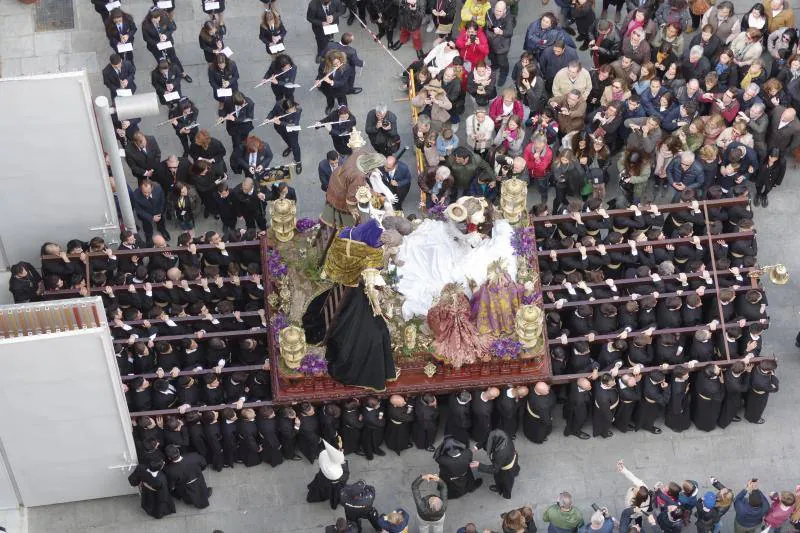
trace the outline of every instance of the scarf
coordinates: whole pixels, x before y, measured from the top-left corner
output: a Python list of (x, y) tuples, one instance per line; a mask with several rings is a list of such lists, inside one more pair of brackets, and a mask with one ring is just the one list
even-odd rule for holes
[(721, 63), (717, 63), (715, 67), (715, 71), (719, 77), (720, 77), (729, 70), (730, 66)]
[(631, 33), (638, 28), (644, 28), (644, 26), (643, 22), (638, 21), (634, 19), (632, 19), (628, 25), (624, 35), (626, 38), (630, 37)]

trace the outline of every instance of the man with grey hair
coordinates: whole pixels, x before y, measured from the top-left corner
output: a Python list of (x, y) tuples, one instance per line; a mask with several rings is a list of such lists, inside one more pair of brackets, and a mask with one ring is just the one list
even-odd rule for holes
[(397, 117), (393, 112), (389, 111), (386, 105), (381, 103), (377, 105), (368, 113), (365, 124), (365, 130), (370, 140), (371, 145), (377, 152), (386, 156), (390, 155), (398, 149), (400, 141), (397, 126)]
[[(434, 474), (422, 474), (416, 478), (412, 485), (412, 492), (417, 510), (419, 527), (418, 531), (421, 533), (443, 533), (444, 529), (445, 514), (447, 506), (447, 495), (448, 491), (446, 483), (440, 479), (438, 475)], [(425, 481), (436, 484), (434, 492), (423, 496), (419, 486)]]
[(573, 502), (571, 494), (567, 492), (563, 492), (559, 494), (557, 501), (545, 510), (542, 519), (550, 524), (548, 531), (552, 530), (557, 531), (574, 531), (585, 524), (584, 520), (580, 511), (573, 507)]
[(704, 55), (704, 50), (702, 46), (698, 45), (693, 45), (689, 51), (688, 56), (685, 56), (681, 63), (681, 73), (684, 79), (688, 80), (693, 79), (703, 79), (710, 70), (711, 66), (709, 61)]
[(690, 151), (684, 151), (670, 162), (667, 168), (667, 172), (668, 184), (673, 188), (674, 192), (672, 200), (673, 204), (679, 201), (682, 192), (687, 189), (698, 189), (703, 186), (704, 180), (704, 175), (701, 166), (695, 160), (695, 155)]
[(757, 83), (750, 83), (741, 94), (740, 92), (737, 99), (740, 105), (740, 111), (744, 111), (747, 112), (755, 103), (764, 103), (762, 99), (759, 97), (760, 87)]
[(689, 81), (684, 85), (678, 88), (675, 92), (676, 100), (681, 104), (685, 104), (688, 102), (693, 101), (699, 103), (700, 99), (703, 95), (703, 93), (700, 89), (700, 84), (698, 79), (689, 79)]
[(747, 122), (747, 129), (753, 137), (754, 148), (758, 156), (759, 162), (765, 158), (767, 152), (766, 145), (766, 141), (767, 131), (769, 127), (769, 118), (765, 111), (765, 104), (758, 102), (751, 106), (748, 112), (739, 111), (736, 117), (742, 119)]
[(579, 533), (612, 533), (614, 528), (614, 519), (606, 516), (608, 510), (604, 509), (598, 510), (593, 513), (590, 519), (590, 524), (585, 526), (579, 530)]

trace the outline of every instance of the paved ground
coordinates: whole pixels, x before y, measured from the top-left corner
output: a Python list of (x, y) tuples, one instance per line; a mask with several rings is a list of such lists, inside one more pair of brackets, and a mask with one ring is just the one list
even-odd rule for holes
[[(626, 483), (614, 470), (614, 461), (623, 457), (634, 472), (650, 483), (691, 478), (705, 486), (711, 473), (737, 489), (750, 477), (759, 477), (765, 490), (793, 488), (798, 481), (793, 467), (800, 437), (793, 406), (800, 404), (800, 393), (792, 386), (800, 375), (800, 363), (793, 342), (797, 321), (797, 286), (794, 279), (784, 287), (768, 287), (772, 324), (764, 350), (779, 357), (783, 391), (771, 399), (764, 427), (742, 423), (708, 435), (692, 430), (682, 434), (632, 434), (585, 442), (561, 437), (559, 426), (545, 445), (536, 446), (522, 439), (517, 442), (523, 469), (510, 503), (485, 490), (450, 504), (445, 531), (452, 532), (469, 520), (483, 527), (499, 528), (499, 513), (522, 504), (536, 504), (538, 516), (562, 489), (571, 491), (587, 518), (593, 501), (619, 512)], [(151, 520), (139, 509), (137, 497), (131, 496), (30, 509), (28, 514), (31, 533), (148, 533), (206, 533), (218, 528), (230, 533), (312, 532), (334, 521), (337, 515), (322, 504), (305, 504), (305, 485), (313, 476), (317, 467), (296, 461), (273, 470), (265, 466), (208, 474), (209, 482), (215, 489), (211, 507), (199, 512), (179, 504), (177, 514), (159, 521)], [(86, 0), (76, 0), (76, 30), (67, 32), (34, 33), (33, 10), (12, 0), (0, 0), (0, 48), (2, 75), (12, 76), (88, 68), (96, 94), (107, 94), (98, 74), (110, 52), (101, 29), (100, 19)], [(256, 34), (262, 4), (254, 0), (229, 0), (226, 18), (230, 37), (225, 42), (234, 50), (244, 92), (256, 101), (256, 117), (263, 117), (272, 103), (271, 91), (251, 89), (266, 69), (267, 60)], [(429, 472), (435, 466), (429, 454), (412, 450), (399, 457), (393, 456), (369, 463), (358, 457), (351, 458), (352, 479), (364, 478), (378, 488), (377, 507), (384, 511), (399, 505), (411, 510), (410, 483), (418, 473)], [(758, 209), (760, 258), (763, 264), (786, 262), (791, 270), (800, 245), (800, 237), (790, 229), (795, 219), (794, 195), (800, 193), (795, 169), (772, 196), (769, 210)], [(380, 101), (386, 102), (400, 117), (402, 132), (410, 131), (406, 103), (392, 101), (400, 96), (397, 66), (360, 31), (355, 42), (367, 66), (359, 81), (366, 90), (350, 101), (361, 126), (369, 108)], [(201, 108), (200, 124), (211, 126), (216, 109), (206, 77), (206, 66), (195, 37), (203, 19), (198, 1), (177, 1), (177, 51), (195, 82), (184, 90)], [(300, 67), (298, 82), (308, 88), (315, 73), (312, 35), (304, 17), (306, 2), (279, 0), (289, 34), (288, 50)], [(326, 133), (302, 132), (304, 172), (296, 181), (301, 215), (316, 216), (324, 202), (317, 186), (316, 165), (331, 144)], [(138, 34), (135, 49), (140, 91), (150, 90), (149, 72), (155, 65)], [(304, 108), (304, 124), (310, 124), (322, 116), (323, 96), (300, 89), (296, 92)], [(513, 50), (520, 50), (525, 27), (542, 8), (532, 2), (523, 6)], [(157, 132), (164, 155), (181, 150), (172, 131)], [(134, 0), (123, 3), (139, 24), (151, 2)], [(278, 155), (284, 147), (272, 129), (261, 128), (259, 134), (266, 137)], [(413, 54), (408, 45), (397, 53), (403, 62), (410, 62)], [(149, 134), (161, 117), (145, 119), (142, 129)], [(219, 127), (216, 135), (229, 146), (227, 134)], [(416, 196), (412, 190), (406, 207), (414, 205)], [(737, 13), (746, 9), (745, 2), (737, 2)]]

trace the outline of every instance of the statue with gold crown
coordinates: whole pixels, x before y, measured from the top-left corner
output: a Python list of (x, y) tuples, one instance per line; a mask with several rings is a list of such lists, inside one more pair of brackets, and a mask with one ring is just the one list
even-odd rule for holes
[(491, 335), (497, 337), (514, 333), (516, 316), (517, 311), (521, 305), (521, 301), (524, 291), (523, 286), (513, 280), (505, 268), (503, 259), (499, 259), (492, 262), (487, 269), (487, 277), (484, 283), (474, 292), (471, 304), (471, 317), (481, 335)]

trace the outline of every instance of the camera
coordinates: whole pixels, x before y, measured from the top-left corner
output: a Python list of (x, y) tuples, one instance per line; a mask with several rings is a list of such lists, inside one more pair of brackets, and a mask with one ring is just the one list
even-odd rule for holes
[(470, 41), (474, 43), (477, 39), (477, 34), (474, 34), (469, 36)]

